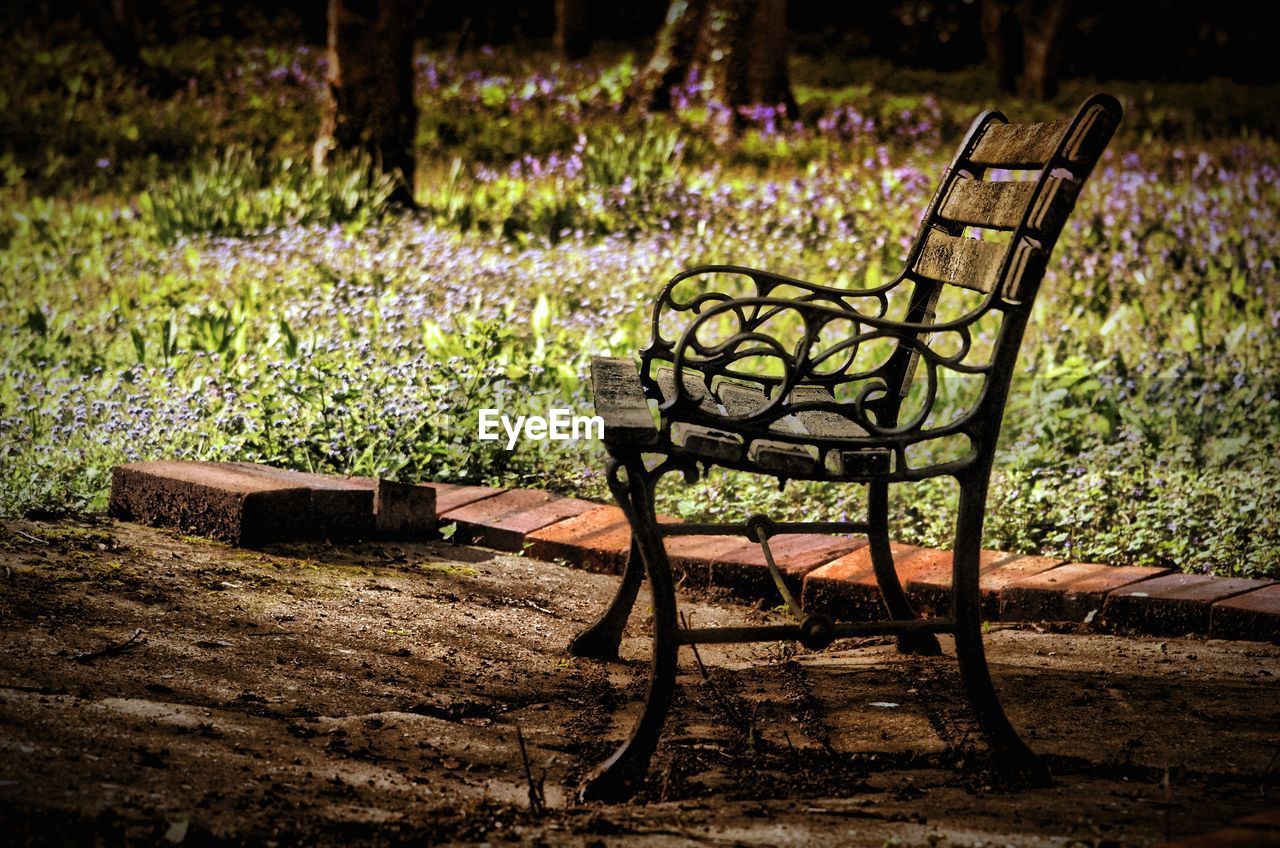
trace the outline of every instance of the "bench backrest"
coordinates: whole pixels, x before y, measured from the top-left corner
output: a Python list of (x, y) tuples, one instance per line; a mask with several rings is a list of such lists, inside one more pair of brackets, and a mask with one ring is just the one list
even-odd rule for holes
[[(988, 295), (987, 308), (999, 308), (1014, 321), (1005, 321), (996, 353), (997, 359), (1015, 358), (1025, 320), (1045, 272), (1048, 259), (1083, 186), (1120, 122), (1124, 110), (1113, 96), (1098, 93), (1085, 101), (1072, 118), (1048, 123), (1012, 124), (998, 111), (983, 112), (972, 124), (925, 214), (907, 260), (904, 276), (915, 284), (906, 321), (931, 324), (945, 287), (954, 286)], [(903, 348), (894, 368), (899, 399), (908, 393), (920, 353)], [(1007, 171), (1021, 172), (1015, 180)]]

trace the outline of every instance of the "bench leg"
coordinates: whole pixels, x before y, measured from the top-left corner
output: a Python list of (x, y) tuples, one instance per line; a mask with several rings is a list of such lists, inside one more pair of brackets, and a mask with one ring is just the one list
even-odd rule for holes
[(953, 557), (952, 607), (957, 658), (967, 695), (989, 747), (994, 768), (1007, 778), (1019, 783), (1046, 785), (1050, 779), (1047, 767), (1025, 743), (1007, 718), (992, 683), (983, 645), (979, 581), (981, 536), (985, 507), (987, 482), (984, 474), (979, 481), (962, 482)]
[(570, 655), (606, 661), (617, 661), (619, 657), (619, 648), (623, 633), (636, 599), (644, 575), (644, 565), (636, 543), (633, 541), (617, 592), (605, 612), (592, 624), (573, 638), (567, 649)]
[(673, 579), (662, 538), (656, 528), (656, 517), (653, 504), (653, 482), (649, 479), (639, 458), (627, 464), (627, 499), (618, 499), (629, 520), (638, 552), (647, 572), (652, 596), (653, 639), (649, 689), (642, 713), (628, 738), (606, 761), (595, 768), (584, 780), (578, 792), (580, 801), (621, 801), (631, 797), (643, 782), (674, 695), (678, 648), (677, 610)]
[[(874, 572), (884, 604), (891, 619), (898, 620), (913, 619), (917, 616), (904, 592), (897, 574), (891, 549), (888, 527), (888, 483), (872, 483), (869, 487), (868, 515), (870, 530), (868, 535)], [(898, 648), (904, 653), (928, 656), (938, 656), (941, 652), (936, 635), (929, 633), (911, 633), (898, 636)]]
[[(607, 609), (597, 620), (571, 640), (567, 650), (570, 655), (608, 661), (617, 661), (620, 642), (644, 576), (644, 564), (638, 548), (638, 538), (634, 535), (617, 592)], [(606, 479), (611, 491), (624, 513), (628, 513), (630, 499), (629, 488), (619, 477), (620, 463), (611, 456), (606, 467)], [(650, 489), (649, 498), (652, 498), (652, 482), (646, 482)]]

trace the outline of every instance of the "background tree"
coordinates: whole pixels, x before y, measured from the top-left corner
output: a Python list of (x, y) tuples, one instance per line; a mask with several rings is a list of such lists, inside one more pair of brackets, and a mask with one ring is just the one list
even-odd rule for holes
[(556, 47), (564, 58), (571, 60), (583, 59), (590, 51), (592, 40), (590, 5), (589, 0), (555, 0), (556, 27), (554, 37)]
[(631, 88), (630, 99), (641, 107), (658, 112), (671, 108), (671, 89), (685, 83), (694, 69), (702, 73), (710, 84), (712, 95), (739, 115), (737, 107), (756, 104), (783, 105), (789, 117), (797, 114), (796, 102), (791, 91), (788, 67), (789, 43), (786, 0), (672, 0), (653, 54)]
[(1002, 88), (1025, 97), (1048, 99), (1056, 93), (1058, 68), (1061, 56), (1061, 45), (1069, 13), (1069, 0), (982, 0), (980, 24), (988, 58)]
[(419, 0), (330, 0), (328, 7), (328, 51), (327, 94), (319, 137), (313, 150), (317, 167), (322, 167), (334, 150), (358, 150), (369, 154), (389, 173), (398, 173), (399, 183), (392, 199), (411, 206), (415, 167), (414, 144), (417, 126), (417, 111), (414, 99), (413, 43), (416, 18), (422, 4)]

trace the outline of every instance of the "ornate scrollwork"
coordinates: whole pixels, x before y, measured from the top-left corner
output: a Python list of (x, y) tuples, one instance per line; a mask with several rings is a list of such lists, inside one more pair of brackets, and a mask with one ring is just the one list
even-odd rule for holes
[[(668, 284), (655, 304), (652, 342), (642, 353), (642, 374), (653, 397), (661, 398), (663, 419), (734, 432), (749, 441), (757, 438), (815, 446), (821, 451), (889, 446), (898, 454), (900, 467), (905, 467), (902, 453), (908, 445), (970, 431), (981, 402), (946, 424), (928, 425), (939, 395), (939, 382), (946, 372), (986, 378), (993, 360), (975, 364), (973, 324), (990, 310), (1002, 307), (992, 296), (960, 319), (935, 323), (894, 321), (888, 317), (891, 294), (902, 278), (873, 289), (845, 291), (745, 268), (713, 266), (687, 271)], [(754, 295), (738, 296), (707, 289), (682, 300), (677, 294), (679, 284), (695, 276), (728, 273), (742, 276), (754, 284)], [(776, 426), (785, 418), (811, 412), (829, 414), (857, 426), (860, 435), (791, 433)], [(710, 409), (701, 391), (714, 395), (722, 380), (759, 387), (762, 402), (748, 410)], [(906, 420), (897, 420), (906, 381), (913, 379), (924, 387)], [(678, 338), (668, 339), (662, 335), (662, 318), (674, 314), (688, 315)], [(673, 384), (663, 393), (651, 375), (658, 366), (674, 370)], [(893, 352), (877, 362), (866, 364), (860, 354), (879, 343)], [(948, 336), (950, 350), (942, 352), (929, 342), (943, 332)], [(781, 288), (803, 291), (796, 297), (772, 296)], [(765, 359), (773, 368), (742, 368), (747, 360), (758, 366)], [(814, 398), (812, 388), (826, 392)]]

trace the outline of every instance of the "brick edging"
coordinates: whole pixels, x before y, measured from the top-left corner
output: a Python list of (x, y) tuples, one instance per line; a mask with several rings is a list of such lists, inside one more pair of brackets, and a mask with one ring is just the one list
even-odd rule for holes
[(1159, 843), (1151, 848), (1263, 848), (1280, 846), (1280, 808), (1259, 812), (1239, 818), (1230, 825), (1214, 832), (1196, 835)]
[[(380, 480), (299, 473), (247, 463), (151, 462), (114, 468), (109, 511), (115, 516), (250, 545), (295, 538), (438, 537), (436, 526), (454, 526), (454, 539), (607, 572), (619, 572), (630, 549), (630, 530), (619, 508), (535, 490), (502, 489), (435, 482), (409, 485)], [(995, 551), (982, 552), (980, 587), (985, 618), (1004, 621), (1050, 620), (1083, 622), (1112, 631), (1280, 642), (1280, 585), (1272, 581), (1173, 573), (1170, 569), (1081, 563)], [(779, 565), (806, 608), (848, 620), (883, 616), (866, 541), (856, 537), (779, 537), (771, 545)], [(745, 600), (773, 604), (779, 600), (757, 546), (747, 540), (721, 536), (677, 536), (667, 542), (673, 565), (682, 579), (696, 585), (720, 587)], [(946, 614), (952, 557), (949, 551), (895, 544), (896, 569), (908, 594), (925, 614)]]

